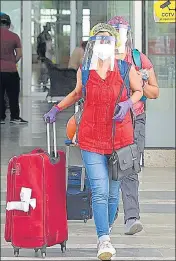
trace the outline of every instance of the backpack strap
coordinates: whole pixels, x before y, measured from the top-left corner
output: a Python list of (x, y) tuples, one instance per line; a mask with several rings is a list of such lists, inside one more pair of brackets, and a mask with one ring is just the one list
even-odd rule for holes
[(88, 80), (90, 71), (89, 69), (90, 65), (90, 62), (88, 62), (88, 65), (85, 70), (84, 65), (81, 66), (82, 80), (82, 89), (83, 97), (87, 96), (86, 95), (86, 84)]
[(83, 70), (82, 68), (82, 89), (83, 97), (85, 97), (86, 93), (86, 88), (85, 88), (87, 81), (89, 77), (89, 69)]
[(125, 86), (127, 90), (127, 95), (129, 99), (130, 97), (130, 88), (129, 75), (129, 71), (127, 76), (126, 74), (129, 69), (129, 65), (126, 61), (122, 60), (117, 60), (117, 63), (120, 73), (121, 76), (124, 81)]
[(141, 56), (139, 50), (135, 49), (133, 49), (132, 52), (132, 58), (135, 66), (139, 67), (139, 69), (142, 69), (142, 65)]
[[(132, 50), (132, 55), (133, 61), (135, 65), (135, 66), (139, 67), (139, 70), (142, 69), (142, 65), (141, 56), (139, 50), (135, 49)], [(147, 97), (143, 95), (141, 99), (141, 101), (145, 102), (147, 98)]]

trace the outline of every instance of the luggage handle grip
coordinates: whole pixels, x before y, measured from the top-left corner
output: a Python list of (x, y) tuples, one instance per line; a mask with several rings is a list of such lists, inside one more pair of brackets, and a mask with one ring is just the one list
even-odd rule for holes
[[(47, 125), (47, 141), (48, 153), (51, 157), (51, 149), (50, 138), (51, 140), (50, 133), (50, 120), (49, 122), (48, 117), (46, 121)], [(56, 126), (54, 121), (53, 124), (53, 141), (54, 153), (54, 157), (57, 158), (57, 152), (56, 137)]]

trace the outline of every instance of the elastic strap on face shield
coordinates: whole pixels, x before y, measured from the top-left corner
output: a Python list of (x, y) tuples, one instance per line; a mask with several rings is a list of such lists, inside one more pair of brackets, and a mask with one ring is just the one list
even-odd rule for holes
[(127, 28), (127, 31), (130, 31), (131, 29), (131, 27), (126, 25), (121, 24), (117, 24), (115, 25), (111, 25), (117, 30), (119, 30), (119, 28), (124, 28), (122, 27)]
[(91, 36), (89, 39), (89, 41), (114, 41), (115, 43), (116, 40), (114, 36)]
[(86, 68), (85, 68), (83, 63), (82, 65), (81, 71), (82, 75), (82, 89), (83, 99), (86, 95), (86, 84), (88, 80), (90, 71), (89, 72), (90, 64), (90, 60), (88, 60)]
[[(88, 43), (94, 42), (96, 41), (100, 41), (100, 43), (104, 43), (101, 41), (106, 41), (115, 42), (115, 48), (118, 48), (120, 45), (120, 38), (119, 33), (116, 33), (116, 37), (114, 36), (91, 36), (89, 39)], [(85, 49), (90, 49), (88, 48), (89, 44), (87, 44), (87, 48)]]

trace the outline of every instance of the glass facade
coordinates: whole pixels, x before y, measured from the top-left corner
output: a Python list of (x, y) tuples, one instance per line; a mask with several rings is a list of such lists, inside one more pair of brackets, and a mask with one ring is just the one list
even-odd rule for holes
[(36, 51), (37, 47), (37, 37), (43, 30), (47, 22), (49, 22), (51, 26), (51, 31), (49, 32), (51, 36), (52, 42), (53, 55), (53, 59), (62, 67), (66, 66), (68, 61), (70, 42), (70, 1), (32, 1), (32, 8), (31, 13), (32, 17), (31, 26), (31, 39), (33, 54), (33, 60), (35, 60)]
[(175, 23), (157, 23), (154, 21), (153, 10), (153, 1), (147, 1), (146, 8), (146, 15), (147, 13), (145, 29), (147, 45), (147, 55), (151, 60), (154, 66), (155, 71), (157, 76), (160, 90), (160, 97), (156, 100), (148, 100), (146, 109), (147, 109), (146, 139), (146, 147), (175, 147)]
[(12, 24), (11, 25), (11, 30), (18, 34), (21, 38), (21, 1), (1, 1), (1, 12), (7, 13), (10, 16)]
[[(40, 83), (42, 75), (41, 71), (43, 70), (42, 65), (37, 58), (37, 37), (42, 31), (48, 21), (51, 25), (51, 32), (49, 32), (51, 36), (52, 42), (52, 55), (51, 59), (56, 63), (59, 68), (67, 68), (70, 55), (70, 49), (71, 29), (70, 18), (71, 14), (70, 5), (70, 1), (32, 1), (31, 20), (31, 33), (32, 55), (32, 91), (36, 92), (35, 91), (37, 86), (41, 90), (41, 85)], [(87, 40), (89, 36), (90, 28), (99, 22), (107, 22), (107, 11), (108, 5), (107, 1), (76, 1), (76, 30), (75, 34), (76, 40), (76, 45), (80, 46), (81, 41)]]
[(76, 7), (77, 11), (76, 18), (76, 26), (77, 30), (76, 35), (76, 42), (79, 47), (80, 43), (80, 42), (88, 39), (90, 30), (94, 25), (100, 22), (105, 22), (107, 19), (107, 2), (105, 1), (99, 2), (101, 1), (76, 1)]
[(133, 28), (134, 21), (133, 20), (133, 1), (107, 1), (107, 13), (108, 19), (112, 18), (114, 16), (122, 16), (126, 18), (130, 23), (130, 24)]
[(50, 22), (51, 27), (51, 31), (49, 31), (51, 38), (52, 43), (49, 50), (50, 56), (49, 58), (61, 68), (67, 68), (68, 63), (70, 55), (70, 32), (71, 28), (70, 23), (70, 1), (32, 1), (31, 18), (31, 33), (32, 55), (32, 92), (36, 86), (40, 87), (41, 75), (41, 70), (43, 70), (41, 62), (36, 58), (38, 58), (37, 51), (37, 38), (41, 32), (43, 32), (45, 24)]

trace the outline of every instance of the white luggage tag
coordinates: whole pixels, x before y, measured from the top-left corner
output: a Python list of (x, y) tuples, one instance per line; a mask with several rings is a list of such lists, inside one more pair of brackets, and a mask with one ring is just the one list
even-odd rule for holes
[(23, 187), (21, 188), (20, 197), (21, 201), (12, 201), (7, 203), (7, 207), (6, 208), (8, 211), (13, 210), (22, 210), (20, 211), (28, 212), (31, 205), (32, 209), (35, 209), (36, 207), (36, 198), (31, 199), (32, 191), (32, 189)]

